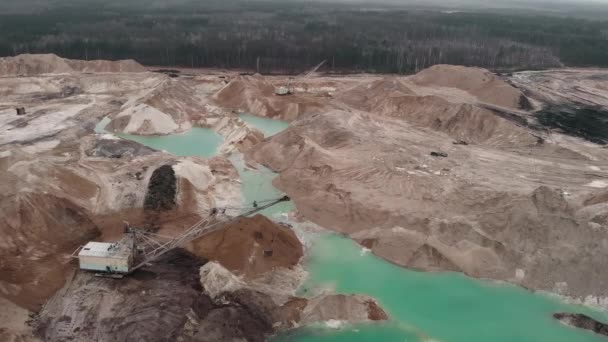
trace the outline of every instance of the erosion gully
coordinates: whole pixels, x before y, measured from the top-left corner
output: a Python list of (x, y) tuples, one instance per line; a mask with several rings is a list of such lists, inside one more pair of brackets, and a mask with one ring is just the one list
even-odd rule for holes
[[(601, 320), (608, 320), (608, 313), (584, 306), (569, 304), (554, 296), (532, 292), (516, 286), (473, 279), (457, 273), (434, 273), (410, 271), (387, 262), (375, 256), (346, 237), (330, 233), (314, 235), (303, 264), (309, 275), (299, 290), (301, 296), (308, 296), (327, 290), (348, 294), (359, 293), (375, 297), (390, 316), (390, 320), (382, 323), (354, 324), (343, 322), (329, 322), (300, 328), (272, 338), (272, 342), (293, 341), (336, 341), (478, 342), (606, 342), (605, 338), (588, 331), (566, 327), (552, 317), (554, 312), (581, 312)], [(194, 128), (185, 133), (156, 137), (116, 134), (122, 138), (136, 141), (144, 145), (176, 155), (210, 157), (216, 155), (223, 138), (210, 129)], [(241, 176), (244, 203), (281, 196), (281, 192), (272, 186), (272, 179), (277, 175), (267, 168), (252, 170), (246, 167), (241, 154), (235, 153), (229, 157)], [(288, 123), (244, 114), (240, 118), (260, 130), (268, 137), (286, 128)], [(294, 208), (289, 202), (268, 209), (264, 214), (283, 221)], [(96, 133), (102, 133), (109, 120), (104, 119), (95, 128)]]

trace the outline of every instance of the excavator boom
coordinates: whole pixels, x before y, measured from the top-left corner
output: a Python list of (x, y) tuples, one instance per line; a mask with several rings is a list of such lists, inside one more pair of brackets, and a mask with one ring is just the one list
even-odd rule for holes
[(176, 248), (183, 246), (188, 243), (205, 235), (221, 229), (227, 224), (234, 222), (241, 218), (246, 217), (271, 207), (279, 203), (291, 200), (288, 196), (284, 196), (274, 200), (267, 204), (259, 206), (254, 201), (254, 208), (240, 215), (224, 220), (211, 220), (217, 217), (218, 210), (214, 209), (208, 217), (196, 223), (181, 234), (163, 243), (161, 243), (149, 237), (147, 232), (141, 230), (130, 228), (128, 231), (134, 235), (134, 240), (142, 240), (153, 246), (152, 250), (148, 252), (144, 252), (143, 259), (137, 264), (129, 269), (129, 274), (159, 258), (159, 257)]

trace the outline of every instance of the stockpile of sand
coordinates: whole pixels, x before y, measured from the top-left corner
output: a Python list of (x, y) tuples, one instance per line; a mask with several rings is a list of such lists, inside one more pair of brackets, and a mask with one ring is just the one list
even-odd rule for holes
[(283, 96), (279, 96), (275, 94), (275, 86), (263, 76), (259, 75), (252, 76), (239, 76), (213, 95), (212, 99), (219, 106), (240, 112), (248, 113), (260, 116), (274, 118), (288, 121), (292, 121), (301, 115), (311, 113), (323, 111), (330, 107), (327, 99), (322, 97), (308, 96), (304, 94), (295, 94)]
[(408, 79), (418, 85), (430, 87), (439, 87), (456, 88), (465, 91), (478, 98), (479, 101), (504, 107), (511, 108), (520, 108), (525, 107), (527, 100), (523, 94), (516, 88), (508, 84), (486, 69), (451, 65), (436, 65), (421, 71)]
[(44, 74), (56, 74), (73, 72), (73, 70), (65, 60), (53, 54), (25, 54), (12, 57), (8, 57), (0, 58), (0, 76), (10, 76), (23, 75), (30, 76)]
[(100, 232), (90, 219), (86, 211), (69, 200), (48, 194), (23, 192), (16, 195), (5, 197), (0, 205), (0, 233), (1, 237), (0, 246), (0, 294), (24, 307), (35, 309), (51, 294), (63, 284), (63, 274), (67, 260), (62, 260), (62, 253), (69, 254), (77, 247), (95, 237)]
[(501, 117), (492, 111), (469, 104), (459, 104), (451, 103), (436, 96), (413, 96), (406, 95), (387, 98), (375, 108), (375, 112), (389, 116), (401, 118), (412, 124), (430, 128), (447, 134), (456, 140), (461, 140), (471, 143), (483, 144), (499, 146), (504, 145), (526, 145), (535, 144), (537, 139), (525, 128), (514, 122)]
[(409, 88), (397, 77), (387, 77), (382, 79), (369, 82), (365, 82), (357, 85), (338, 94), (336, 98), (354, 109), (364, 111), (377, 111), (377, 107), (382, 107), (384, 102), (393, 97), (400, 97), (406, 95), (414, 95), (415, 93)]
[(393, 77), (363, 83), (343, 92), (337, 96), (340, 100), (355, 110), (360, 110), (386, 116), (401, 118), (411, 124), (443, 132), (457, 140), (462, 140), (472, 143), (480, 143), (494, 145), (516, 144), (521, 145), (533, 144), (536, 140), (527, 130), (516, 123), (503, 118), (488, 110), (469, 104), (449, 102), (438, 96), (418, 96), (405, 84), (399, 78)]
[(100, 73), (104, 72), (115, 73), (119, 72), (123, 73), (144, 72), (147, 70), (142, 65), (133, 60), (121, 60), (117, 61), (97, 60), (88, 61), (80, 60), (69, 60), (65, 59), (66, 63), (75, 71), (79, 72), (96, 73)]
[(243, 218), (228, 225), (223, 229), (205, 236), (193, 242), (193, 252), (197, 255), (204, 258), (217, 261), (230, 271), (248, 278), (254, 278), (275, 268), (282, 267), (289, 268), (297, 265), (303, 254), (303, 247), (294, 232), (290, 229), (277, 224), (262, 215), (257, 215), (249, 218)]
[(28, 76), (32, 76), (44, 74), (58, 74), (78, 72), (144, 72), (145, 68), (133, 60), (115, 61), (92, 61), (70, 60), (62, 58), (54, 54), (23, 54), (13, 57), (8, 57), (0, 58), (0, 76), (16, 76), (21, 75)]
[(231, 163), (225, 158), (217, 157), (207, 159), (196, 157), (189, 157), (185, 158), (181, 158), (172, 166), (177, 180), (177, 191), (176, 202), (180, 210), (193, 213), (206, 213), (210, 212), (212, 208), (230, 206), (241, 201), (239, 178), (237, 171)]
[(198, 100), (192, 89), (178, 81), (168, 79), (160, 85), (142, 96), (132, 99), (123, 105), (120, 112), (113, 117), (106, 129), (114, 132), (118, 132), (141, 135), (161, 135), (188, 131), (192, 126), (192, 121), (196, 120), (206, 112), (205, 104)]

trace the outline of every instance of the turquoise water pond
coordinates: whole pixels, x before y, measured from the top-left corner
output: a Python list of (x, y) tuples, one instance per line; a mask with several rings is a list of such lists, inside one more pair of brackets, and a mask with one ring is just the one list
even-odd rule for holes
[[(304, 265), (310, 276), (300, 290), (300, 295), (310, 295), (328, 287), (339, 293), (360, 293), (375, 297), (391, 317), (390, 322), (375, 324), (346, 325), (336, 329), (322, 324), (303, 328), (273, 338), (272, 341), (309, 341), (354, 342), (359, 341), (498, 342), (606, 342), (605, 338), (587, 331), (565, 327), (551, 317), (552, 313), (560, 311), (583, 312), (602, 320), (608, 320), (608, 314), (582, 306), (569, 305), (555, 298), (530, 292), (518, 287), (475, 280), (456, 273), (427, 273), (410, 271), (394, 265), (372, 255), (347, 238), (332, 233), (316, 236)], [(221, 137), (209, 129), (195, 128), (185, 133), (159, 137), (147, 137), (119, 134), (123, 138), (136, 141), (148, 146), (181, 156), (193, 155), (208, 157), (217, 153), (217, 148), (221, 143)], [(279, 197), (283, 194), (272, 186), (272, 179), (277, 175), (264, 167), (254, 171), (246, 168), (241, 155), (237, 153), (229, 157), (241, 176), (244, 203)], [(287, 123), (242, 114), (242, 120), (260, 129), (269, 137), (287, 127)], [(277, 217), (293, 210), (293, 204), (289, 202), (267, 209), (266, 215)], [(98, 125), (95, 132), (102, 132), (107, 122)]]
[(563, 311), (584, 312), (599, 319), (606, 319), (606, 314), (586, 307), (567, 304), (552, 297), (531, 292), (519, 287), (476, 280), (456, 273), (434, 273), (410, 271), (387, 262), (366, 251), (351, 240), (337, 235), (332, 234), (317, 238), (310, 251), (305, 267), (311, 274), (300, 290), (301, 294), (318, 292), (318, 288), (330, 288), (342, 294), (363, 293), (376, 298), (392, 319), (389, 323), (347, 326), (340, 329), (331, 329), (320, 327), (313, 329), (307, 328), (274, 338), (275, 341), (425, 341), (467, 342), (544, 342), (607, 341), (603, 337), (587, 331), (565, 327), (552, 317), (553, 313)]
[(288, 127), (288, 123), (283, 121), (277, 120), (273, 120), (256, 116), (249, 114), (240, 114), (239, 117), (247, 124), (258, 129), (263, 132), (266, 137), (268, 137), (276, 134)]

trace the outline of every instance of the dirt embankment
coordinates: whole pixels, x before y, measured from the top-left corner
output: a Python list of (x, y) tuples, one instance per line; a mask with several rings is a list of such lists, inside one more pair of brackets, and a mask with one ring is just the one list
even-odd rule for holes
[(427, 87), (440, 87), (460, 89), (475, 97), (481, 102), (514, 109), (528, 109), (524, 94), (519, 90), (490, 72), (486, 69), (451, 65), (436, 65), (421, 71), (408, 79), (414, 83), (414, 84)]
[(112, 120), (105, 128), (110, 131), (141, 135), (159, 135), (183, 132), (191, 128), (197, 117), (203, 115), (206, 111), (204, 104), (199, 101), (192, 90), (184, 84), (167, 78), (159, 85), (138, 97), (133, 98), (123, 105), (120, 112), (112, 116)]
[(65, 59), (53, 54), (24, 54), (13, 57), (6, 57), (0, 58), (0, 76), (32, 76), (46, 74), (60, 74), (78, 72), (145, 72), (145, 68), (133, 60), (117, 61), (86, 61)]
[(35, 310), (62, 285), (66, 270), (70, 269), (69, 259), (64, 257), (75, 249), (84, 241), (95, 238), (100, 232), (89, 216), (86, 210), (67, 199), (48, 194), (22, 192), (16, 195), (5, 197), (0, 203), (0, 212), (2, 216), (0, 223), (0, 233), (3, 237), (0, 250), (0, 295), (30, 310)]

